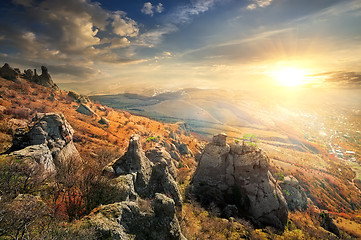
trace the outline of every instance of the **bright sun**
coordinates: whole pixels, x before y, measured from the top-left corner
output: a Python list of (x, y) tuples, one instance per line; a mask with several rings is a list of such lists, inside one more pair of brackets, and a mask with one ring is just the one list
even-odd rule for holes
[(284, 68), (277, 69), (277, 70), (270, 73), (270, 76), (275, 79), (278, 83), (278, 85), (290, 87), (296, 87), (307, 83), (307, 72), (303, 69), (302, 69), (295, 67), (282, 67)]

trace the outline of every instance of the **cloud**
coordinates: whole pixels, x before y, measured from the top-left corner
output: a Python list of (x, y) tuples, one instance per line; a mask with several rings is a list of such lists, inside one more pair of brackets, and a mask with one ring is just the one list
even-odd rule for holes
[(194, 15), (198, 15), (207, 11), (212, 7), (213, 7), (215, 3), (220, 0), (196, 0), (191, 2), (191, 4), (184, 6), (178, 8), (176, 12), (172, 14), (171, 19), (172, 22), (177, 24), (180, 23), (185, 23), (191, 21), (191, 20)]
[(143, 8), (142, 6), (141, 12), (147, 15), (151, 15), (152, 16), (154, 15), (154, 11), (158, 13), (162, 13), (164, 9), (163, 5), (162, 3), (158, 3), (158, 5), (154, 6), (153, 6), (151, 2), (146, 2), (145, 4), (144, 2)]
[(335, 72), (329, 72), (321, 73), (310, 75), (311, 77), (315, 77), (323, 79), (324, 81), (325, 82), (332, 86), (340, 88), (361, 88), (361, 72), (338, 71), (337, 71), (333, 71)]
[[(135, 43), (139, 34), (139, 30), (137, 22), (127, 16), (126, 12), (118, 11), (113, 12), (105, 9), (98, 3), (85, 0), (45, 0), (41, 1), (21, 0), (13, 0), (14, 7), (5, 10), (0, 18), (0, 51), (7, 54), (12, 57), (13, 62), (25, 62), (21, 59), (27, 59), (29, 63), (37, 63), (41, 62), (53, 67), (53, 69), (60, 69), (74, 77), (78, 77), (78, 72), (70, 69), (77, 69), (89, 72), (96, 73), (96, 63), (107, 62), (111, 60), (117, 63), (139, 62), (141, 59), (134, 59), (130, 54), (118, 55), (114, 54), (115, 49), (129, 47), (133, 42)], [(60, 67), (61, 66), (68, 66), (69, 64), (74, 68)], [(118, 54), (126, 53), (123, 51), (118, 51)], [(91, 72), (89, 69), (95, 69)]]
[(251, 0), (251, 3), (248, 5), (247, 5), (246, 9), (251, 10), (255, 10), (257, 8), (263, 8), (269, 6), (271, 4), (272, 0)]
[(168, 24), (155, 29), (154, 29), (140, 35), (137, 44), (142, 46), (153, 47), (161, 42), (161, 41), (164, 36), (164, 35), (169, 34), (178, 30), (178, 28), (173, 24)]
[(113, 20), (112, 24), (114, 31), (114, 33), (120, 36), (125, 36), (134, 37), (138, 35), (139, 31), (138, 26), (137, 28), (137, 23), (133, 20), (125, 16), (125, 13), (120, 11), (116, 11), (112, 16)]

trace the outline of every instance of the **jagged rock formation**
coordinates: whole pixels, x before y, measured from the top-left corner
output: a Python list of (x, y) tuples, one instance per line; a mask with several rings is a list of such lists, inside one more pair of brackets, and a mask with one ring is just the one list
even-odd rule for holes
[(90, 107), (82, 103), (77, 109), (76, 111), (82, 114), (89, 116), (93, 116), (97, 115)]
[[(227, 205), (235, 205), (238, 209), (238, 216), (250, 218), (255, 224), (262, 226), (267, 225), (282, 229), (287, 221), (288, 215), (287, 204), (279, 187), (269, 170), (269, 158), (260, 150), (255, 147), (237, 143), (227, 144), (225, 134), (221, 134), (213, 137), (213, 142), (206, 145), (198, 166), (192, 181), (191, 191), (203, 205), (208, 206), (215, 203), (221, 210), (225, 209)], [(234, 208), (231, 212), (235, 212)]]
[(153, 158), (155, 163), (151, 162), (146, 156), (142, 149), (139, 135), (133, 135), (130, 139), (128, 149), (126, 153), (113, 164), (112, 164), (110, 170), (108, 166), (108, 172), (114, 172), (115, 176), (129, 176), (132, 180), (133, 178), (134, 190), (141, 198), (150, 198), (154, 197), (155, 193), (160, 193), (169, 194), (175, 202), (176, 206), (181, 206), (182, 200), (177, 184), (169, 170), (167, 160), (161, 157), (162, 153), (156, 153), (159, 159)]
[(37, 84), (47, 87), (54, 89), (52, 90), (56, 90), (60, 89), (58, 87), (53, 81), (49, 73), (48, 74), (48, 70), (45, 66), (41, 66), (42, 73), (39, 77), (36, 72), (36, 68), (34, 71), (35, 72), (33, 77), (32, 77), (31, 81), (36, 83)]
[(0, 76), (6, 79), (10, 80), (14, 80), (19, 76), (19, 72), (14, 69), (10, 67), (8, 63), (5, 63), (3, 67), (0, 68)]
[(288, 207), (289, 210), (293, 211), (297, 210), (299, 211), (306, 210), (308, 206), (308, 199), (304, 189), (300, 185), (298, 181), (295, 177), (291, 176), (286, 176), (283, 181), (283, 182), (280, 183), (281, 190), (282, 188), (283, 195), (286, 200)]
[(68, 96), (72, 98), (75, 101), (79, 103), (81, 103), (85, 104), (91, 101), (89, 99), (87, 96), (81, 95), (73, 91), (69, 91), (68, 94)]
[(82, 220), (82, 224), (86, 227), (90, 227), (95, 228), (97, 239), (120, 239), (124, 240), (131, 239), (138, 239), (142, 240), (148, 239), (152, 240), (185, 239), (180, 230), (179, 224), (175, 214), (175, 205), (173, 200), (162, 194), (157, 193), (149, 209), (142, 209), (139, 207), (139, 203), (126, 201), (102, 206), (90, 214)]
[(166, 150), (165, 148), (159, 145), (158, 144), (155, 148), (147, 150), (145, 153), (148, 159), (155, 164), (156, 164), (162, 161), (162, 160), (166, 160), (168, 171), (172, 176), (175, 180), (176, 178), (176, 169), (173, 158), (172, 157)]
[(73, 159), (80, 159), (79, 154), (73, 143), (73, 129), (61, 113), (40, 113), (35, 116), (27, 129), (18, 129), (13, 138), (13, 146), (6, 152), (13, 156), (23, 157), (30, 157), (39, 164), (43, 164), (46, 170), (51, 171), (56, 170), (56, 167), (66, 161)]

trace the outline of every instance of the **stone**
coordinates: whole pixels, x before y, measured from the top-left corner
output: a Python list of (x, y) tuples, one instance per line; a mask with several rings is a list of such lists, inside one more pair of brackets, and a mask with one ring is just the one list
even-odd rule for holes
[(34, 72), (30, 69), (26, 69), (28, 70), (24, 70), (23, 78), (27, 79), (28, 80), (32, 80), (33, 76), (34, 78)]
[(150, 209), (141, 209), (137, 202), (124, 201), (112, 204), (101, 206), (92, 212), (78, 223), (84, 228), (94, 228), (98, 239), (119, 239), (123, 240), (132, 239), (169, 240), (167, 239), (181, 240), (185, 240), (185, 237), (181, 234), (180, 226), (175, 214), (175, 204), (173, 200), (162, 194), (156, 194), (154, 200), (151, 202)]
[(191, 153), (191, 151), (189, 149), (187, 144), (183, 143), (181, 143), (178, 148), (180, 154), (182, 155), (186, 155)]
[(155, 148), (147, 150), (145, 153), (148, 159), (155, 164), (156, 164), (163, 160), (162, 159), (166, 160), (169, 173), (171, 174), (174, 179), (176, 179), (176, 168), (172, 159), (172, 157), (163, 147), (159, 146), (155, 147)]
[(279, 183), (280, 187), (281, 187), (283, 195), (286, 200), (288, 207), (289, 210), (294, 211), (298, 210), (299, 211), (303, 211), (307, 209), (308, 205), (308, 199), (304, 189), (299, 183), (297, 179), (295, 177), (291, 176), (285, 176), (283, 182)]
[(213, 136), (212, 142), (214, 145), (221, 146), (226, 146), (226, 141), (227, 135), (224, 133), (223, 133)]
[(337, 226), (333, 221), (333, 220), (330, 216), (328, 212), (324, 211), (320, 213), (321, 221), (321, 227), (322, 227), (326, 230), (334, 234), (338, 237), (342, 237), (341, 236), (340, 232)]
[(100, 117), (102, 118), (97, 122), (100, 124), (105, 125), (109, 125), (109, 120), (104, 117)]
[(29, 146), (20, 150), (12, 152), (10, 155), (19, 158), (24, 158), (28, 157), (34, 159), (36, 163), (43, 165), (45, 170), (49, 172), (54, 172), (55, 170), (55, 166), (51, 153), (50, 149), (44, 144), (39, 144), (41, 145), (37, 145)]
[(10, 67), (8, 63), (5, 63), (3, 67), (1, 68), (0, 69), (0, 76), (8, 80), (13, 80), (18, 79), (16, 78), (20, 75), (19, 74), (17, 71)]
[(88, 106), (82, 103), (77, 109), (76, 111), (82, 114), (89, 116), (96, 116), (97, 114)]
[(213, 142), (206, 145), (200, 159), (191, 184), (191, 192), (206, 208), (215, 203), (223, 212), (228, 205), (235, 205), (238, 210), (238, 217), (244, 217), (249, 219), (258, 226), (272, 226), (283, 230), (288, 218), (288, 213), (287, 204), (281, 190), (269, 170), (269, 160), (266, 154), (253, 146), (237, 144), (227, 144), (225, 134), (220, 134), (213, 137)]
[(45, 165), (43, 167), (49, 171), (57, 170), (56, 168), (73, 159), (81, 159), (79, 153), (75, 147), (73, 141), (73, 137), (74, 131), (63, 115), (60, 113), (38, 113), (32, 120), (32, 121), (26, 129), (17, 129), (13, 139), (12, 147), (6, 153), (23, 157), (29, 157), (39, 164)]
[(41, 66), (42, 74), (39, 76), (36, 71), (36, 69), (34, 69), (34, 75), (31, 81), (36, 83), (37, 84), (50, 88), (54, 90), (59, 90), (58, 86), (54, 83), (49, 73), (48, 74), (48, 70), (45, 66)]
[(87, 96), (81, 95), (74, 91), (69, 91), (68, 94), (69, 98), (70, 97), (76, 102), (80, 103), (85, 104), (89, 102), (90, 102), (90, 100)]
[(177, 206), (181, 206), (182, 202), (182, 198), (175, 180), (171, 173), (173, 167), (169, 164), (171, 160), (170, 155), (163, 149), (159, 148), (148, 152), (148, 155), (153, 159), (154, 163), (148, 159), (142, 148), (139, 135), (133, 135), (130, 139), (128, 149), (126, 153), (112, 164), (111, 165), (114, 170), (115, 175), (119, 176), (131, 174), (134, 176), (133, 181), (135, 191), (141, 198), (150, 198), (154, 197), (156, 193), (160, 193), (167, 194), (173, 198)]

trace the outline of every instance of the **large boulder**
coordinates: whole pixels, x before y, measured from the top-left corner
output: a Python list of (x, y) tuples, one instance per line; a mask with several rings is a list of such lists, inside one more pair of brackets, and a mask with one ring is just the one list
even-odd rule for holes
[(6, 152), (9, 154), (20, 157), (30, 157), (39, 164), (43, 164), (45, 168), (50, 171), (54, 171), (56, 167), (65, 162), (68, 162), (74, 159), (80, 159), (80, 156), (73, 143), (73, 135), (74, 131), (63, 115), (60, 113), (40, 113), (35, 116), (32, 121), (26, 129), (18, 129), (13, 138), (13, 146)]
[(85, 104), (91, 101), (89, 99), (87, 96), (81, 95), (74, 91), (69, 91), (68, 94), (68, 96), (72, 98), (75, 101), (79, 103), (81, 103)]
[(281, 190), (282, 188), (283, 196), (285, 197), (288, 207), (289, 210), (294, 211), (296, 210), (301, 211), (306, 210), (308, 206), (308, 199), (304, 189), (299, 183), (297, 179), (295, 177), (291, 176), (286, 176), (282, 182), (280, 184)]
[(5, 63), (3, 67), (0, 68), (0, 76), (6, 79), (11, 80), (15, 80), (19, 75), (18, 71), (17, 71), (10, 67), (8, 63)]
[(138, 135), (134, 135), (130, 138), (127, 152), (114, 163), (111, 166), (116, 177), (124, 175), (131, 175), (134, 182), (134, 190), (141, 198), (150, 198), (154, 197), (156, 193), (163, 193), (171, 196), (177, 206), (181, 206), (182, 200), (180, 192), (172, 174), (176, 174), (171, 171), (173, 171), (172, 166), (168, 164), (171, 160), (169, 158), (170, 156), (160, 150), (160, 152), (154, 152), (148, 153), (153, 158), (154, 163), (148, 159), (143, 150), (140, 142), (140, 138)]
[(76, 111), (80, 113), (88, 116), (93, 116), (97, 114), (88, 106), (82, 103), (77, 109)]
[(94, 228), (97, 239), (117, 239), (121, 240), (134, 239), (166, 240), (171, 239), (177, 240), (186, 238), (181, 233), (179, 224), (175, 214), (176, 211), (174, 201), (162, 194), (156, 194), (154, 199), (149, 206), (146, 205), (142, 207), (140, 203), (125, 201), (99, 207), (90, 214), (81, 220), (78, 226), (81, 225), (83, 229), (90, 228)]
[[(221, 134), (213, 137), (213, 142), (206, 145), (193, 178), (192, 180), (191, 191), (201, 203), (207, 207), (214, 204), (223, 210), (229, 205), (234, 205), (238, 208), (238, 217), (245, 217), (253, 221), (256, 225), (263, 226), (267, 225), (282, 229), (287, 222), (288, 214), (287, 204), (281, 190), (269, 170), (269, 160), (265, 153), (256, 147), (242, 144), (226, 144), (226, 134)], [(232, 212), (237, 212), (233, 208)]]

